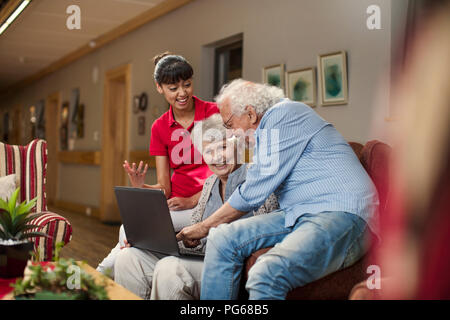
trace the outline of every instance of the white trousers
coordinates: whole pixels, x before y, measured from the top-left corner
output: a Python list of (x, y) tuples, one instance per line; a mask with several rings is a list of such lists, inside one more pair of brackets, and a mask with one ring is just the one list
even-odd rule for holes
[(185, 210), (175, 211), (170, 211), (170, 213), (175, 232), (179, 231), (183, 228), (187, 226), (191, 225), (191, 217), (194, 210), (195, 209), (189, 209)]
[[(119, 230), (119, 241), (115, 247), (111, 251), (107, 257), (98, 265), (97, 270), (98, 271), (114, 279), (114, 267), (117, 254), (120, 252), (120, 248), (125, 246), (124, 240), (126, 240), (126, 236), (125, 231), (122, 224)], [(191, 224), (191, 216), (194, 209), (189, 209), (185, 210), (175, 211), (170, 211), (170, 213), (175, 232), (179, 232), (182, 228)]]
[(203, 261), (195, 258), (180, 258), (171, 256), (160, 259), (152, 253), (148, 251), (135, 248), (125, 248), (117, 254), (115, 265), (115, 273), (114, 278), (116, 282), (144, 299), (171, 300), (191, 300), (200, 298), (201, 279), (201, 275), (203, 267)]

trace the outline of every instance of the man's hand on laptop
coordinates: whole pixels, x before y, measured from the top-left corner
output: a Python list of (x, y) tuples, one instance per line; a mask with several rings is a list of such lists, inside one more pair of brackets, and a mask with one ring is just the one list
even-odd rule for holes
[(200, 243), (200, 239), (201, 239), (207, 236), (209, 230), (210, 229), (206, 228), (201, 222), (184, 228), (176, 235), (177, 241), (183, 241), (184, 245), (187, 247), (195, 247), (199, 245)]
[(183, 240), (183, 243), (186, 248), (194, 248), (198, 246), (201, 242), (200, 240)]

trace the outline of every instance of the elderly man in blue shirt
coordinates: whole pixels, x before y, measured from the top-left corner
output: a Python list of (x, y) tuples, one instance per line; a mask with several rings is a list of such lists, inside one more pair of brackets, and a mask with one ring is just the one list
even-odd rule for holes
[[(216, 212), (202, 222), (182, 229), (176, 237), (187, 245), (194, 245), (201, 239), (208, 236), (201, 288), (201, 299), (236, 299), (245, 259), (259, 249), (274, 246), (268, 252), (259, 257), (249, 272), (246, 287), (250, 299), (285, 299), (287, 293), (295, 287), (302, 286), (356, 262), (368, 250), (367, 235), (369, 229), (377, 235), (377, 216), (378, 200), (374, 185), (351, 148), (333, 126), (304, 104), (286, 99), (281, 89), (238, 79), (223, 88), (216, 99), (225, 125), (254, 146), (255, 161), (248, 170), (247, 179)], [(241, 220), (236, 220), (248, 212), (259, 207), (273, 191), (279, 199), (280, 209), (269, 214)]]

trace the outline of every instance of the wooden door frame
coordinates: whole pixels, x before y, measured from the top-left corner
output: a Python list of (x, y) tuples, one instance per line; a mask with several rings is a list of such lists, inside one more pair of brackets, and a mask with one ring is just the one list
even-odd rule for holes
[[(105, 124), (106, 120), (106, 115), (109, 113), (108, 108), (110, 104), (109, 97), (110, 99), (110, 85), (112, 81), (122, 80), (123, 79), (125, 83), (125, 112), (124, 119), (125, 123), (124, 130), (124, 157), (128, 159), (129, 151), (129, 126), (131, 102), (131, 64), (126, 64), (105, 72), (104, 85), (103, 112), (102, 142), (101, 155), (101, 186), (100, 209), (100, 217), (102, 221), (105, 221), (105, 210), (107, 205), (105, 197), (105, 188), (109, 188), (114, 187), (105, 184), (105, 178), (108, 173), (105, 168), (107, 161), (111, 161), (105, 155), (105, 149), (107, 133), (106, 131), (107, 127)], [(126, 185), (127, 178), (124, 172), (123, 174), (122, 185)], [(121, 168), (117, 168), (117, 170), (124, 170)], [(107, 222), (116, 222), (114, 221), (106, 221)]]
[[(54, 161), (51, 163), (56, 167), (52, 168), (55, 175), (49, 177), (48, 175), (46, 178), (46, 184), (47, 186), (51, 184), (54, 186), (52, 194), (46, 191), (48, 205), (53, 205), (56, 203), (58, 195), (59, 179), (59, 170), (58, 153), (60, 150), (59, 132), (60, 124), (60, 109), (62, 101), (62, 96), (61, 91), (57, 91), (48, 95), (45, 101), (45, 113), (46, 131), (45, 133), (47, 141), (50, 134), (57, 134), (53, 138), (56, 144), (55, 154), (52, 154), (52, 150), (48, 149), (48, 156), (53, 157)], [(56, 122), (50, 126), (57, 129), (49, 131), (50, 125), (49, 117), (55, 110), (51, 109), (51, 103), (56, 102)]]

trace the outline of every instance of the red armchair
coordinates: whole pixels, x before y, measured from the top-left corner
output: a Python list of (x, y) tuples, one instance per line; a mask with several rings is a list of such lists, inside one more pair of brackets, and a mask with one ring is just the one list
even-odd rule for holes
[[(287, 294), (286, 299), (323, 300), (347, 300), (353, 287), (368, 277), (366, 271), (368, 265), (365, 256), (352, 266), (333, 273), (318, 280), (301, 287), (295, 288)], [(382, 214), (386, 206), (388, 190), (388, 167), (391, 149), (388, 145), (376, 140), (372, 140), (363, 145), (353, 142), (349, 142), (363, 166), (373, 180), (378, 192), (380, 201), (380, 214)], [(241, 287), (243, 287), (247, 279), (248, 272), (259, 257), (271, 248), (264, 248), (253, 253), (247, 260), (245, 264)], [(241, 291), (241, 298), (246, 294)]]
[(36, 212), (44, 212), (45, 214), (29, 222), (38, 226), (37, 231), (43, 232), (51, 236), (47, 238), (41, 237), (35, 239), (35, 248), (39, 253), (39, 257), (41, 261), (51, 261), (53, 257), (53, 253), (56, 243), (63, 241), (66, 245), (71, 240), (72, 232), (72, 227), (68, 220), (61, 216), (51, 212), (47, 211), (45, 188), (46, 178), (47, 156), (47, 144), (45, 140), (35, 139), (25, 146), (9, 145), (0, 142), (0, 176), (4, 176), (12, 174), (16, 174), (16, 185), (20, 187), (19, 201), (30, 200), (37, 197), (37, 203), (33, 211)]

